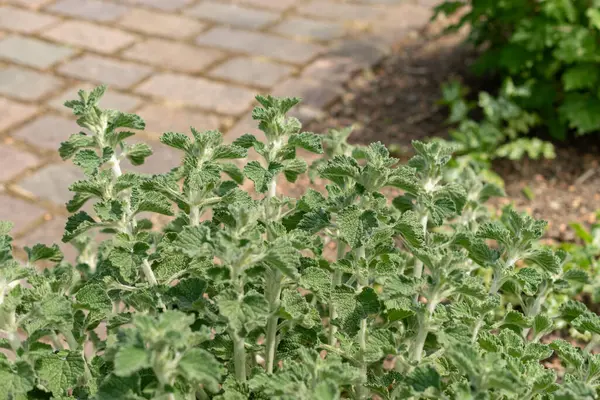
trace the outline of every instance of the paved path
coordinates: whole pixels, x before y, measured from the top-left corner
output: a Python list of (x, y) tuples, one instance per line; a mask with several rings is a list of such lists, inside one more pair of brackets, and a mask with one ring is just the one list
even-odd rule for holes
[(303, 123), (319, 117), (344, 91), (344, 85), (352, 75), (377, 63), (391, 46), (409, 32), (422, 27), (431, 15), (432, 0), (30, 0), (7, 0), (0, 2), (0, 219), (14, 221), (17, 245), (59, 240), (67, 215), (63, 204), (71, 198), (67, 186), (81, 175), (78, 170), (57, 158), (58, 144), (79, 129), (62, 102), (76, 97), (76, 91), (102, 82), (110, 86), (102, 106), (140, 114), (148, 122), (144, 137), (156, 151), (149, 164), (140, 168), (144, 172), (163, 172), (180, 162), (176, 154), (153, 143), (164, 130), (187, 131), (190, 124), (199, 129), (221, 129), (230, 138), (255, 129), (249, 115), (256, 93), (304, 97), (304, 102), (298, 113)]

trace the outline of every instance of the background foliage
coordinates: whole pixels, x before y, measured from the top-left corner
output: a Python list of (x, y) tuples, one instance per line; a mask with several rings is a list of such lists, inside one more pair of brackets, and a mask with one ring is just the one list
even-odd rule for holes
[[(522, 128), (515, 131), (519, 135), (526, 133), (537, 121), (554, 138), (565, 139), (571, 131), (578, 135), (598, 132), (600, 128), (600, 0), (470, 0), (466, 1), (447, 1), (436, 8), (436, 12), (451, 15), (458, 12), (462, 15), (459, 22), (449, 27), (449, 33), (467, 25), (469, 30), (468, 40), (481, 52), (473, 67), (477, 74), (493, 78), (502, 84), (502, 89), (493, 95), (496, 99), (483, 92), (479, 98), (480, 105), (485, 108), (492, 100), (499, 106), (494, 118), (506, 118), (509, 126), (513, 120)], [(485, 145), (497, 141), (498, 133), (490, 132), (488, 124), (490, 114), (486, 111), (485, 121), (477, 134), (471, 134), (472, 140), (483, 139), (482, 149), (486, 149)], [(504, 131), (500, 136), (505, 140), (517, 140), (513, 130)], [(506, 156), (516, 156), (514, 152), (507, 149)], [(524, 147), (536, 149), (524, 141)], [(453, 111), (453, 121), (459, 121)]]

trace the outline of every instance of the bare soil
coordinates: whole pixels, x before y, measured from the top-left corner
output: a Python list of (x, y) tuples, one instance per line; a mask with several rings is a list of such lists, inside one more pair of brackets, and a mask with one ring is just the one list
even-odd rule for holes
[[(441, 94), (441, 84), (453, 77), (458, 77), (472, 86), (486, 85), (469, 74), (469, 66), (474, 57), (474, 53), (462, 45), (462, 36), (437, 37), (438, 27), (433, 28), (398, 45), (391, 54), (373, 71), (366, 72), (355, 78), (348, 86), (348, 90), (342, 101), (332, 107), (326, 119), (311, 124), (308, 129), (317, 132), (354, 125), (356, 127), (350, 140), (364, 144), (380, 141), (399, 150), (400, 154), (410, 155), (410, 140), (434, 137), (446, 137), (450, 128), (445, 122), (447, 115), (446, 110), (437, 104)], [(575, 221), (586, 223), (594, 222), (600, 198), (599, 137), (593, 135), (555, 143), (557, 158), (553, 160), (534, 160), (524, 159), (517, 162), (502, 160), (495, 163), (494, 170), (502, 176), (506, 185), (507, 198), (501, 199), (500, 204), (512, 203), (520, 209), (527, 210), (536, 217), (548, 220), (550, 224), (547, 237), (552, 240), (570, 241), (575, 238), (568, 224)]]

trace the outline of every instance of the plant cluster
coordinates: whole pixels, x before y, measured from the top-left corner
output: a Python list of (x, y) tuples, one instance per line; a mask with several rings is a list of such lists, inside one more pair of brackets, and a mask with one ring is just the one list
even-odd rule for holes
[[(66, 102), (87, 132), (75, 134), (61, 145), (60, 155), (83, 169), (86, 177), (70, 186), (75, 195), (66, 207), (71, 213), (62, 239), (80, 249), (76, 263), (66, 262), (57, 245), (26, 248), (27, 260), (24, 264), (13, 257), (8, 222), (0, 228), (0, 348), (0, 396), (10, 399), (295, 399), (596, 399), (600, 382), (600, 358), (561, 339), (548, 339), (558, 323), (565, 321), (583, 333), (600, 334), (600, 318), (573, 300), (551, 314), (545, 300), (569, 289), (571, 282), (584, 282), (588, 275), (576, 268), (564, 269), (565, 253), (539, 245), (546, 224), (507, 207), (499, 220), (491, 220), (484, 202), (504, 193), (466, 167), (454, 181), (443, 179), (454, 149), (443, 142), (414, 142), (415, 156), (403, 166), (379, 143), (357, 148), (347, 144), (348, 129), (322, 136), (302, 131), (298, 120), (285, 115), (300, 99), (260, 96), (252, 115), (267, 138), (263, 142), (248, 133), (227, 145), (219, 132), (164, 133), (160, 142), (182, 152), (182, 165), (161, 175), (142, 175), (120, 168), (125, 157), (138, 166), (152, 153), (147, 145), (125, 143), (144, 123), (138, 116), (97, 107), (105, 88), (79, 93), (79, 100)], [(297, 198), (286, 197), (277, 185), (281, 178), (293, 183), (308, 170), (326, 186), (323, 191), (308, 189)], [(311, 169), (298, 155), (298, 149), (325, 155)], [(153, 229), (146, 212), (172, 216), (170, 224)], [(543, 360), (559, 358), (561, 368), (552, 370)], [(244, 190), (246, 179), (253, 183), (253, 192)], [(258, 160), (246, 161), (251, 150)]]
[[(456, 80), (445, 83), (442, 87), (442, 96), (441, 103), (449, 108), (448, 123), (454, 126), (449, 133), (451, 139), (457, 147), (453, 162), (459, 166), (459, 170), (466, 165), (471, 165), (491, 175), (491, 163), (494, 159), (505, 158), (512, 160), (519, 160), (526, 155), (531, 159), (538, 159), (543, 158), (550, 159), (555, 158), (554, 146), (550, 142), (544, 141), (536, 137), (524, 137), (529, 131), (540, 123), (540, 119), (535, 113), (527, 112), (517, 104), (518, 99), (531, 94), (527, 89), (515, 87), (511, 79), (507, 79), (497, 97), (483, 91), (478, 94), (478, 100), (475, 105), (467, 97), (469, 89)], [(501, 178), (495, 175), (494, 179), (501, 183)]]
[[(474, 0), (450, 0), (437, 6), (436, 13), (451, 15), (459, 12), (463, 14), (458, 23), (449, 26), (450, 32), (469, 25), (469, 41), (482, 51), (474, 66), (475, 71), (479, 74), (493, 76), (508, 85), (513, 84), (521, 90), (518, 96), (512, 96), (511, 101), (524, 111), (512, 116), (517, 109), (511, 104), (502, 105), (502, 117), (523, 121), (523, 115), (538, 119), (554, 138), (565, 138), (569, 131), (584, 134), (600, 131), (600, 0), (550, 0), (538, 1), (524, 0), (502, 1)], [(505, 92), (501, 91), (498, 100), (502, 102)], [(530, 124), (520, 124), (526, 131)], [(493, 134), (490, 142), (496, 139)], [(505, 137), (512, 139), (509, 133)]]

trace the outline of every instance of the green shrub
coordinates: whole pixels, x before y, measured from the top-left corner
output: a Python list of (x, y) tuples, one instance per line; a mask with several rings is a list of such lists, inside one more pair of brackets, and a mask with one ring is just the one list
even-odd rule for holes
[[(313, 169), (327, 185), (324, 191), (306, 189), (297, 199), (281, 195), (277, 178), (295, 182), (308, 166), (296, 153), (297, 149), (323, 154), (321, 136), (301, 131), (300, 121), (285, 115), (299, 100), (257, 96), (260, 105), (252, 113), (266, 137), (265, 143), (248, 134), (226, 145), (219, 132), (165, 133), (160, 142), (182, 152), (182, 166), (160, 175), (142, 175), (120, 169), (124, 157), (139, 166), (152, 152), (143, 144), (128, 145), (125, 141), (145, 125), (139, 116), (98, 108), (103, 86), (67, 103), (88, 133), (74, 134), (60, 146), (60, 155), (82, 168), (86, 177), (70, 186), (75, 195), (66, 207), (71, 212), (62, 241), (74, 244), (80, 252), (75, 265), (64, 260), (58, 246), (37, 245), (26, 249), (27, 263), (13, 259), (8, 222), (0, 225), (0, 343), (7, 355), (0, 357), (0, 396), (10, 399), (307, 399), (456, 399), (594, 399), (600, 382), (600, 357), (578, 349), (562, 339), (549, 340), (559, 322), (566, 321), (581, 332), (600, 333), (600, 318), (575, 301), (566, 303), (557, 315), (547, 313), (546, 299), (587, 278), (584, 272), (574, 268), (564, 272), (565, 253), (538, 244), (546, 224), (507, 208), (498, 222), (490, 219), (485, 201), (503, 193), (497, 186), (483, 183), (468, 167), (452, 183), (443, 178), (454, 149), (441, 142), (414, 142), (415, 155), (407, 165), (399, 165), (380, 142), (358, 149), (344, 143), (349, 131), (332, 131), (326, 137), (327, 155)], [(142, 212), (174, 216), (169, 225), (154, 230)], [(557, 372), (541, 363), (555, 354), (563, 363)], [(241, 188), (247, 178), (255, 185), (252, 195)], [(93, 216), (81, 210), (85, 203), (93, 203)], [(262, 161), (244, 161), (250, 150)], [(104, 232), (103, 241), (93, 237), (96, 231)], [(336, 250), (330, 258), (326, 249)]]
[(544, 125), (555, 138), (564, 138), (569, 130), (582, 134), (600, 131), (600, 0), (509, 0), (463, 0), (459, 1), (447, 1), (437, 8), (438, 13), (452, 14), (458, 11), (466, 11), (458, 23), (450, 27), (451, 32), (467, 24), (470, 30), (469, 40), (482, 51), (474, 67), (477, 73), (497, 76), (503, 81), (509, 77), (519, 87), (526, 87), (529, 94), (516, 99), (517, 104), (529, 113), (536, 113)]

